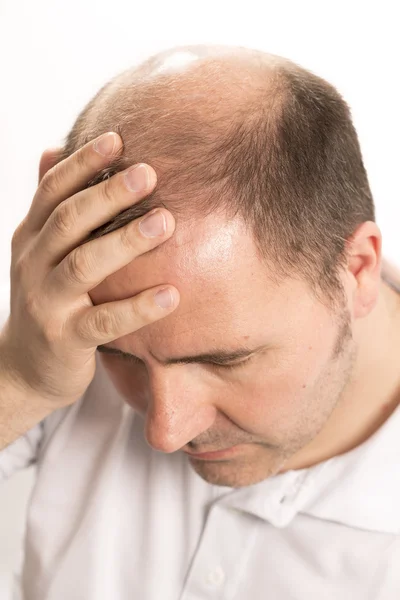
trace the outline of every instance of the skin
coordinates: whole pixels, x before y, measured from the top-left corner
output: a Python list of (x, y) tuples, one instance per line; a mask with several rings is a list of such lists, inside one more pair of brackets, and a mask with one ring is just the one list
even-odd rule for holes
[[(100, 357), (114, 384), (129, 404), (143, 416), (146, 439), (155, 450), (169, 453), (186, 451), (196, 453), (219, 450), (238, 445), (234, 454), (221, 460), (200, 460), (188, 456), (191, 465), (202, 478), (213, 484), (237, 487), (250, 485), (283, 471), (307, 467), (349, 450), (366, 440), (388, 417), (398, 404), (400, 379), (396, 356), (400, 346), (400, 298), (381, 279), (381, 236), (379, 228), (372, 222), (363, 223), (354, 233), (350, 261), (341, 274), (347, 304), (334, 314), (316, 300), (304, 282), (291, 277), (276, 288), (271, 284), (267, 267), (258, 258), (252, 238), (239, 219), (227, 222), (223, 216), (213, 215), (195, 222), (177, 222), (174, 235), (159, 247), (141, 256), (105, 280), (90, 293), (94, 304), (126, 298), (163, 282), (176, 286), (180, 293), (180, 303), (175, 311), (163, 319), (106, 345), (133, 354), (141, 360), (136, 364), (122, 357), (101, 353)], [(254, 355), (247, 363), (230, 370), (210, 364), (162, 365), (166, 359), (209, 352), (217, 347), (234, 350), (243, 345), (253, 348), (265, 344), (265, 349)]]
[[(252, 237), (239, 219), (228, 221), (220, 214), (194, 221), (176, 219), (175, 235), (154, 250), (145, 254), (105, 280), (90, 293), (94, 304), (127, 298), (162, 282), (174, 285), (180, 292), (180, 305), (165, 318), (106, 345), (135, 355), (139, 360), (132, 362), (120, 356), (99, 354), (103, 363), (116, 387), (131, 406), (143, 416), (146, 439), (155, 450), (168, 453), (177, 452), (200, 453), (236, 447), (231, 455), (219, 460), (188, 459), (198, 474), (210, 483), (236, 487), (247, 486), (289, 469), (302, 469), (348, 451), (362, 443), (378, 429), (398, 405), (400, 394), (400, 375), (397, 358), (400, 345), (400, 297), (382, 280), (381, 232), (374, 222), (363, 223), (353, 234), (348, 265), (340, 274), (346, 302), (334, 313), (313, 296), (306, 283), (294, 277), (286, 280), (278, 287), (272, 285), (269, 268), (259, 260)], [(164, 365), (167, 359), (211, 352), (216, 348), (234, 350), (245, 345), (250, 348), (264, 347), (247, 362), (230, 369), (207, 363)], [(145, 67), (148, 78), (170, 71), (185, 72), (198, 57), (192, 46), (188, 52), (183, 48), (162, 55), (159, 61)], [(220, 53), (220, 47), (202, 48), (197, 53)]]

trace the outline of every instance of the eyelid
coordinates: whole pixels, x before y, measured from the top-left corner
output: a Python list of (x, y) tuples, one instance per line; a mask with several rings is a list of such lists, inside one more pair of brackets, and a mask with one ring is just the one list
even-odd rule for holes
[[(233, 363), (229, 364), (216, 363), (209, 362), (211, 363), (200, 363), (203, 364), (207, 364), (214, 368), (223, 369), (227, 370), (237, 368), (243, 366), (249, 362), (255, 355), (251, 355), (251, 356), (240, 362)], [(131, 356), (121, 355), (121, 358), (135, 364), (143, 364), (143, 361), (135, 357)], [(184, 364), (192, 364), (190, 363), (181, 363)]]
[(143, 361), (138, 358), (134, 356), (122, 355), (119, 357), (130, 362), (132, 362), (136, 364), (143, 364)]
[(235, 363), (227, 364), (209, 363), (212, 365), (211, 366), (224, 369), (228, 369), (226, 370), (237, 368), (243, 366), (249, 362), (253, 357), (255, 355), (252, 355), (244, 360)]

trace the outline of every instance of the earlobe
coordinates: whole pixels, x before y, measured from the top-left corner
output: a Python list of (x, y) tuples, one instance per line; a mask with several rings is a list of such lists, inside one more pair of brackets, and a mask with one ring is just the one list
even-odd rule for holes
[(358, 290), (357, 295), (354, 304), (354, 319), (363, 318), (369, 315), (376, 305), (378, 300), (379, 290), (378, 286), (373, 286), (369, 285), (366, 289), (365, 286), (362, 290)]

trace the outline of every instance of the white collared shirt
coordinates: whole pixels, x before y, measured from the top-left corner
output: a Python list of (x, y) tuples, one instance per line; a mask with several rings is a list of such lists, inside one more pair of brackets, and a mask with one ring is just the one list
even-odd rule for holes
[(400, 406), (366, 442), (351, 451), (310, 468), (279, 474), (255, 485), (237, 489), (209, 485), (193, 471), (183, 453), (165, 454), (150, 449), (143, 436), (143, 421), (118, 393), (98, 358), (95, 377), (84, 395), (72, 406), (56, 411), (22, 437), (0, 452), (0, 477), (4, 479), (33, 462), (37, 465), (36, 478), (28, 509), (23, 560), (15, 572), (14, 600), (398, 600), (400, 596)]

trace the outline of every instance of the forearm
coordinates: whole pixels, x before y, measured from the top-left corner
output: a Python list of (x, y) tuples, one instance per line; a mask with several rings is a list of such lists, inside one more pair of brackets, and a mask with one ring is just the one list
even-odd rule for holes
[(23, 385), (9, 374), (0, 353), (0, 451), (17, 439), (25, 434), (29, 430), (53, 412), (54, 408), (33, 393), (30, 393)]

